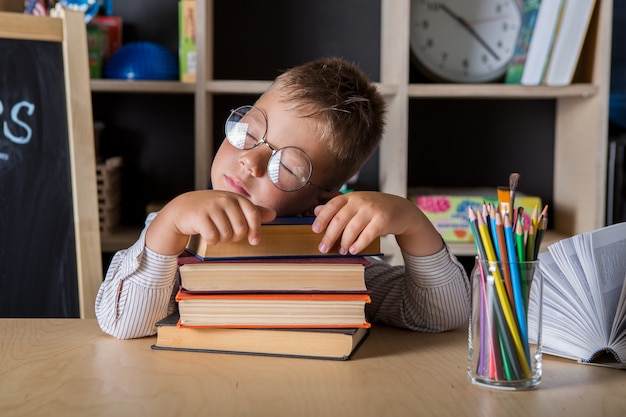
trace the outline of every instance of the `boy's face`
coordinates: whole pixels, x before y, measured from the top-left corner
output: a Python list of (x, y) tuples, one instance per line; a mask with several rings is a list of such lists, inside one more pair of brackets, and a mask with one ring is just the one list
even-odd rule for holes
[[(257, 205), (274, 209), (278, 216), (285, 216), (301, 214), (330, 198), (333, 194), (313, 185), (306, 185), (298, 191), (286, 192), (279, 189), (274, 185), (267, 174), (267, 165), (272, 152), (267, 146), (262, 145), (253, 149), (242, 150), (235, 147), (225, 138), (213, 161), (211, 175), (213, 189), (229, 191), (244, 195)], [(254, 106), (264, 111), (267, 116), (267, 130), (266, 141), (275, 149), (291, 146), (297, 147), (305, 151), (310, 158), (313, 166), (310, 182), (325, 187), (329, 175), (324, 175), (330, 167), (327, 162), (327, 151), (323, 144), (316, 140), (317, 119), (298, 117), (294, 111), (288, 109), (289, 104), (282, 102), (278, 92), (271, 90), (261, 97)]]

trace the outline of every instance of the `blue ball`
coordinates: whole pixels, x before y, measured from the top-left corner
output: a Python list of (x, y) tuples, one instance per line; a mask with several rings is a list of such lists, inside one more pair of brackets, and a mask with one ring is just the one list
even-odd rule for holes
[(168, 49), (156, 43), (144, 41), (127, 43), (113, 54), (106, 65), (105, 70), (105, 77), (113, 79), (138, 80), (178, 80), (178, 61)]

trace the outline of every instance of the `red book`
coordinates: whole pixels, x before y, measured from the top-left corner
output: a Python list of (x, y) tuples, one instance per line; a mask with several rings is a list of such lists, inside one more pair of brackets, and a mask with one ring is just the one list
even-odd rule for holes
[(246, 328), (350, 328), (371, 327), (365, 317), (365, 304), (371, 301), (368, 293), (309, 293), (253, 294), (249, 293), (237, 294), (208, 294), (190, 293), (181, 289), (176, 296), (180, 317), (179, 326), (202, 327)]

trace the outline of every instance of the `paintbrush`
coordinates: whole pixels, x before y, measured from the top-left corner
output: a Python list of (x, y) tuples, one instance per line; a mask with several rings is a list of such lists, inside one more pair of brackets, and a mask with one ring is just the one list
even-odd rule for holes
[(519, 173), (511, 173), (509, 177), (509, 181), (510, 203), (511, 205), (514, 209), (514, 203), (516, 191), (519, 183), (520, 175)]
[(513, 208), (511, 204), (510, 196), (510, 192), (509, 188), (500, 185), (497, 189), (497, 196), (499, 205), (500, 213), (502, 217), (508, 217), (510, 220), (512, 217), (512, 212)]

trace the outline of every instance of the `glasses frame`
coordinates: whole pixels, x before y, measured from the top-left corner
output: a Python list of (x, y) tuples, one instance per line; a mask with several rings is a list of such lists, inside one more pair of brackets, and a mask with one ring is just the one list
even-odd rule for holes
[[(231, 110), (231, 111), (225, 123), (225, 130), (226, 138), (231, 146), (237, 149), (248, 151), (258, 148), (261, 144), (267, 146), (271, 151), (271, 155), (267, 162), (266, 175), (270, 178), (270, 182), (278, 189), (285, 192), (292, 192), (299, 191), (307, 185), (316, 187), (321, 190), (331, 192), (326, 188), (321, 186), (310, 181), (313, 167), (311, 159), (307, 153), (301, 148), (293, 146), (287, 146), (279, 148), (276, 148), (270, 144), (267, 140), (268, 118), (265, 112), (261, 109), (252, 105), (244, 105)], [(290, 148), (299, 150), (305, 156), (309, 166), (309, 173), (307, 179), (298, 188), (291, 190), (283, 189), (273, 181), (270, 175), (270, 170), (272, 159), (278, 152)], [(252, 110), (256, 110), (263, 116), (265, 123), (265, 127), (262, 138), (257, 141), (252, 147), (246, 148), (240, 148), (233, 143), (229, 137), (228, 130), (228, 122), (232, 116), (243, 109), (246, 109), (241, 118), (243, 118), (246, 114)], [(279, 159), (279, 163), (288, 170), (289, 170)]]

